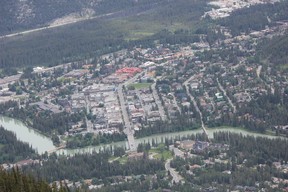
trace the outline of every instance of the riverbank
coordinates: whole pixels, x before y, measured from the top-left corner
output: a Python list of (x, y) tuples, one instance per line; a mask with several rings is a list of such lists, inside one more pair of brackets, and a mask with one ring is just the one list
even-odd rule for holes
[(27, 143), (40, 154), (44, 154), (45, 152), (53, 149), (57, 147), (53, 145), (53, 144), (52, 140), (38, 131), (28, 126), (21, 121), (9, 117), (1, 116), (0, 117), (0, 125), (2, 125), (6, 130), (14, 132), (18, 140), (22, 141)]
[[(22, 122), (18, 120), (12, 118), (0, 116), (0, 123), (6, 130), (10, 130), (16, 134), (17, 139), (28, 143), (32, 148), (36, 149), (39, 154), (42, 154), (49, 151), (53, 151), (57, 153), (57, 154), (72, 155), (80, 153), (91, 153), (95, 151), (97, 152), (101, 150), (108, 149), (112, 149), (116, 146), (123, 147), (127, 149), (129, 148), (127, 140), (118, 142), (113, 142), (109, 144), (102, 144), (95, 146), (88, 146), (80, 148), (72, 149), (62, 148), (58, 150), (54, 150), (57, 148), (52, 142), (51, 138), (45, 136), (34, 129), (27, 126)], [(189, 137), (189, 136), (203, 133), (202, 128), (195, 129), (186, 131), (169, 133), (163, 133), (135, 139), (136, 146), (141, 143), (152, 143), (153, 142), (158, 143), (165, 142), (165, 139), (177, 139), (183, 137)], [(213, 134), (220, 131), (236, 133), (245, 135), (249, 135), (257, 137), (278, 138), (288, 139), (285, 137), (268, 134), (257, 133), (249, 131), (247, 129), (236, 127), (237, 128), (232, 127), (222, 126), (223, 127), (208, 128), (207, 130), (209, 138), (213, 138)]]

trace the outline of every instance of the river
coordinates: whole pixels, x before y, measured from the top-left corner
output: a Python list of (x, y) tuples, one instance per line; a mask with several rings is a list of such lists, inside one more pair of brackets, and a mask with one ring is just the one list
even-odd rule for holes
[(8, 117), (0, 116), (0, 125), (2, 125), (6, 130), (11, 131), (15, 133), (18, 140), (28, 143), (34, 149), (40, 154), (45, 153), (45, 151), (48, 151), (55, 148), (51, 139), (50, 138), (43, 135), (36, 131), (32, 128), (26, 126), (25, 124), (18, 120), (13, 119)]
[[(32, 148), (37, 150), (39, 154), (43, 154), (46, 151), (50, 151), (56, 148), (53, 144), (50, 138), (43, 135), (33, 129), (28, 127), (20, 121), (16, 120), (12, 118), (0, 116), (0, 124), (7, 130), (11, 131), (15, 133), (18, 140), (29, 143), (32, 147)], [(196, 130), (192, 130), (174, 133), (165, 133), (151, 136), (138, 139), (135, 139), (136, 147), (140, 143), (148, 143), (148, 142), (152, 143), (153, 138), (156, 143), (161, 142), (165, 140), (165, 138), (174, 138), (188, 136), (192, 134), (203, 133), (202, 129), (198, 129)], [(59, 149), (56, 154), (73, 155), (79, 153), (90, 153), (96, 151), (102, 150), (105, 148), (112, 148), (115, 146), (128, 147), (128, 141), (124, 141), (120, 142), (117, 142), (110, 144), (95, 146), (90, 146), (78, 149)], [(207, 129), (209, 138), (213, 138), (213, 133), (221, 131), (227, 131), (235, 133), (240, 133), (244, 135), (259, 136), (270, 138), (278, 138), (280, 137), (251, 132), (243, 129), (228, 127), (221, 127), (219, 128), (211, 128)]]

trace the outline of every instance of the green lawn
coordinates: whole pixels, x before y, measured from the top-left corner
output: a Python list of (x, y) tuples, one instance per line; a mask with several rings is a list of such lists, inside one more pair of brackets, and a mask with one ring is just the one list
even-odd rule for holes
[(158, 159), (162, 159), (163, 158), (165, 160), (169, 159), (173, 157), (171, 151), (166, 150), (161, 153), (157, 153), (159, 154), (154, 155), (154, 158)]
[(134, 83), (136, 84), (131, 84), (128, 86), (135, 87), (133, 88), (138, 89), (149, 88), (152, 83)]
[(173, 157), (172, 152), (167, 149), (164, 144), (159, 144), (157, 148), (152, 148), (154, 149), (149, 150), (149, 154), (156, 154), (152, 156), (156, 159), (160, 159), (159, 160), (163, 158), (165, 160), (169, 159)]

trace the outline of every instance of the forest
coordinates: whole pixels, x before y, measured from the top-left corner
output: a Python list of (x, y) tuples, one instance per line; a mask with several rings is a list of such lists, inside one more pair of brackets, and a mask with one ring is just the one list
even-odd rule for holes
[(250, 6), (249, 8), (245, 8), (234, 11), (230, 16), (219, 20), (218, 21), (222, 26), (229, 27), (231, 31), (231, 34), (234, 36), (240, 35), (242, 33), (248, 33), (252, 31), (253, 30), (260, 30), (265, 29), (266, 26), (275, 26), (277, 21), (286, 20), (288, 19), (288, 11), (287, 13), (288, 6), (288, 2), (286, 1), (281, 1), (273, 4), (262, 4)]
[(72, 149), (77, 148), (81, 148), (87, 146), (94, 146), (102, 144), (108, 144), (113, 142), (124, 141), (126, 140), (126, 135), (123, 133), (114, 133), (112, 134), (100, 133), (97, 135), (92, 134), (94, 133), (87, 133), (84, 135), (80, 134), (73, 136), (69, 136), (66, 143), (66, 148), (70, 148)]
[(0, 113), (0, 114), (19, 119), (36, 129), (42, 132), (43, 133), (51, 136), (54, 133), (62, 134), (70, 128), (70, 122), (74, 122), (74, 123), (78, 122), (82, 119), (84, 114), (80, 113), (82, 112), (70, 114), (64, 112), (57, 114), (55, 114), (49, 111), (39, 111), (36, 106), (28, 106), (24, 108), (18, 106), (17, 102), (13, 101), (10, 101), (5, 103), (0, 104), (0, 109), (2, 109)]
[[(224, 191), (231, 189), (236, 186), (244, 186), (256, 190), (255, 183), (257, 183), (268, 191), (282, 191), (280, 189), (286, 186), (281, 184), (279, 189), (275, 189), (266, 184), (266, 181), (270, 181), (272, 177), (287, 179), (288, 178), (288, 174), (276, 169), (273, 163), (275, 162), (279, 162), (284, 165), (288, 161), (287, 150), (288, 144), (287, 140), (281, 139), (272, 139), (259, 137), (247, 136), (226, 132), (219, 132), (214, 134), (213, 142), (218, 143), (224, 143), (229, 145), (229, 151), (210, 150), (206, 150), (196, 158), (190, 158), (184, 159), (175, 157), (171, 164), (171, 166), (177, 169), (181, 174), (189, 183), (192, 183), (196, 186), (207, 187), (216, 186), (219, 190), (219, 186)], [(217, 162), (216, 159), (221, 152), (227, 155), (228, 161), (223, 161)], [(189, 166), (195, 165), (199, 165), (197, 169), (193, 169), (193, 175), (189, 174)], [(204, 165), (204, 161), (208, 159), (214, 163)]]
[(158, 121), (153, 124), (151, 124), (149, 123), (148, 127), (142, 128), (138, 131), (135, 132), (135, 136), (138, 138), (139, 138), (152, 135), (155, 134), (171, 132), (176, 132), (190, 130), (196, 129), (200, 127), (200, 123), (191, 118), (186, 115), (181, 114), (183, 115), (178, 115), (177, 118), (170, 122), (168, 122)]
[(128, 160), (128, 163), (122, 164), (117, 160), (110, 163), (109, 159), (112, 155), (107, 151), (103, 151), (98, 153), (77, 155), (69, 157), (63, 156), (50, 155), (47, 161), (43, 162), (43, 166), (37, 165), (33, 165), (25, 167), (24, 170), (26, 172), (46, 180), (50, 182), (55, 181), (66, 179), (73, 181), (78, 181), (82, 179), (86, 179), (95, 178), (105, 180), (107, 180), (108, 177), (121, 175), (123, 176), (132, 175), (149, 174), (153, 174), (157, 171), (164, 170), (164, 163), (158, 160), (149, 160), (148, 157), (143, 157), (143, 159), (137, 160)]
[[(152, 1), (138, 1), (137, 6), (130, 2), (133, 0), (121, 1), (115, 3), (114, 0), (106, 0), (101, 3), (104, 11), (112, 3), (117, 7), (126, 2), (134, 8), (130, 11), (115, 16), (116, 18), (105, 17), (101, 18), (88, 20), (63, 27), (60, 27), (30, 34), (16, 36), (10, 39), (0, 39), (0, 68), (21, 68), (31, 66), (37, 66), (41, 65), (52, 66), (73, 61), (77, 61), (96, 57), (102, 54), (115, 51), (120, 49), (134, 47), (135, 45), (150, 46), (154, 44), (155, 40), (159, 40), (163, 43), (190, 43), (199, 41), (198, 33), (194, 33), (205, 21), (198, 21), (207, 8), (206, 1), (189, 1), (185, 0), (168, 2), (161, 0), (154, 2), (152, 10), (147, 10)], [(139, 12), (137, 7), (142, 7), (143, 14), (134, 15)]]
[(277, 67), (278, 69), (287, 70), (288, 56), (288, 35), (286, 34), (282, 35), (284, 36), (277, 36), (270, 39), (263, 40), (258, 46), (258, 54), (265, 62), (265, 60), (271, 62), (273, 67)]
[(132, 0), (120, 0), (122, 1), (109, 0), (101, 1), (100, 3), (94, 0), (83, 1), (79, 0), (64, 0), (60, 1), (54, 0), (29, 0), (25, 2), (19, 2), (15, 0), (5, 1), (1, 2), (0, 11), (0, 17), (5, 18), (5, 20), (0, 20), (0, 35), (7, 34), (23, 30), (27, 30), (33, 28), (46, 26), (52, 21), (59, 18), (66, 16), (70, 14), (77, 14), (80, 16), (85, 16), (85, 15), (89, 9), (93, 16), (116, 12), (123, 10), (129, 10), (132, 8), (152, 4), (163, 1), (164, 0), (159, 0), (155, 1), (147, 0), (149, 1), (140, 0), (136, 3)]
[(64, 184), (59, 188), (57, 188), (54, 184), (51, 188), (48, 184), (48, 183), (42, 180), (35, 179), (35, 178), (22, 173), (22, 172), (19, 168), (14, 168), (10, 171), (6, 171), (1, 168), (0, 169), (0, 191), (3, 192), (55, 192), (69, 192), (68, 188), (64, 186)]
[(16, 136), (13, 132), (5, 130), (1, 125), (0, 127), (0, 164), (7, 163), (14, 163), (21, 160), (25, 159), (28, 157), (30, 158), (37, 157), (36, 153), (28, 144), (17, 140)]

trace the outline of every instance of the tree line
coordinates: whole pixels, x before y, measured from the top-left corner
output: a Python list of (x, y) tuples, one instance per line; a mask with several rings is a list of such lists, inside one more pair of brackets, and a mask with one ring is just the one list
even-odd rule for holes
[[(214, 187), (222, 191), (235, 189), (236, 186), (240, 187), (244, 189), (247, 188), (255, 190), (259, 187), (264, 188), (268, 191), (280, 191), (286, 186), (284, 183), (280, 184), (278, 188), (273, 188), (268, 184), (266, 184), (267, 181), (271, 181), (272, 177), (287, 179), (288, 174), (276, 169), (272, 162), (280, 162), (283, 166), (288, 160), (287, 151), (288, 144), (287, 140), (281, 139), (272, 139), (260, 137), (246, 136), (228, 132), (218, 132), (214, 134), (214, 138), (212, 142), (219, 143), (228, 144), (230, 148), (226, 151), (221, 151), (228, 155), (225, 157), (219, 157), (220, 151), (214, 151), (209, 149), (204, 150), (202, 154), (196, 157), (184, 159), (177, 157), (171, 162), (171, 167), (174, 167), (185, 179), (187, 183), (193, 183), (193, 188), (201, 187), (202, 188)], [(189, 168), (189, 167), (197, 164), (198, 168), (191, 169)], [(218, 159), (223, 159), (219, 162), (215, 161)], [(204, 161), (209, 161), (212, 163), (204, 163)]]
[(68, 136), (68, 139), (66, 143), (66, 147), (69, 148), (73, 149), (76, 148), (81, 148), (87, 146), (94, 146), (102, 144), (108, 144), (114, 142), (125, 141), (126, 139), (126, 135), (123, 133), (116, 133), (110, 134), (104, 133), (100, 133), (96, 135), (95, 135), (92, 133), (86, 133), (85, 135), (79, 134), (78, 134), (74, 136)]
[(145, 158), (138, 160), (128, 160), (128, 163), (122, 164), (117, 160), (110, 163), (109, 159), (112, 155), (107, 152), (102, 151), (98, 153), (76, 155), (70, 157), (53, 155), (49, 156), (47, 160), (43, 162), (43, 165), (30, 165), (24, 168), (25, 172), (39, 177), (45, 179), (50, 182), (66, 179), (74, 181), (78, 181), (82, 179), (91, 179), (89, 178), (105, 179), (108, 177), (121, 175), (125, 176), (129, 175), (152, 174), (160, 170), (164, 170), (164, 165), (162, 161), (156, 160), (150, 160)]

